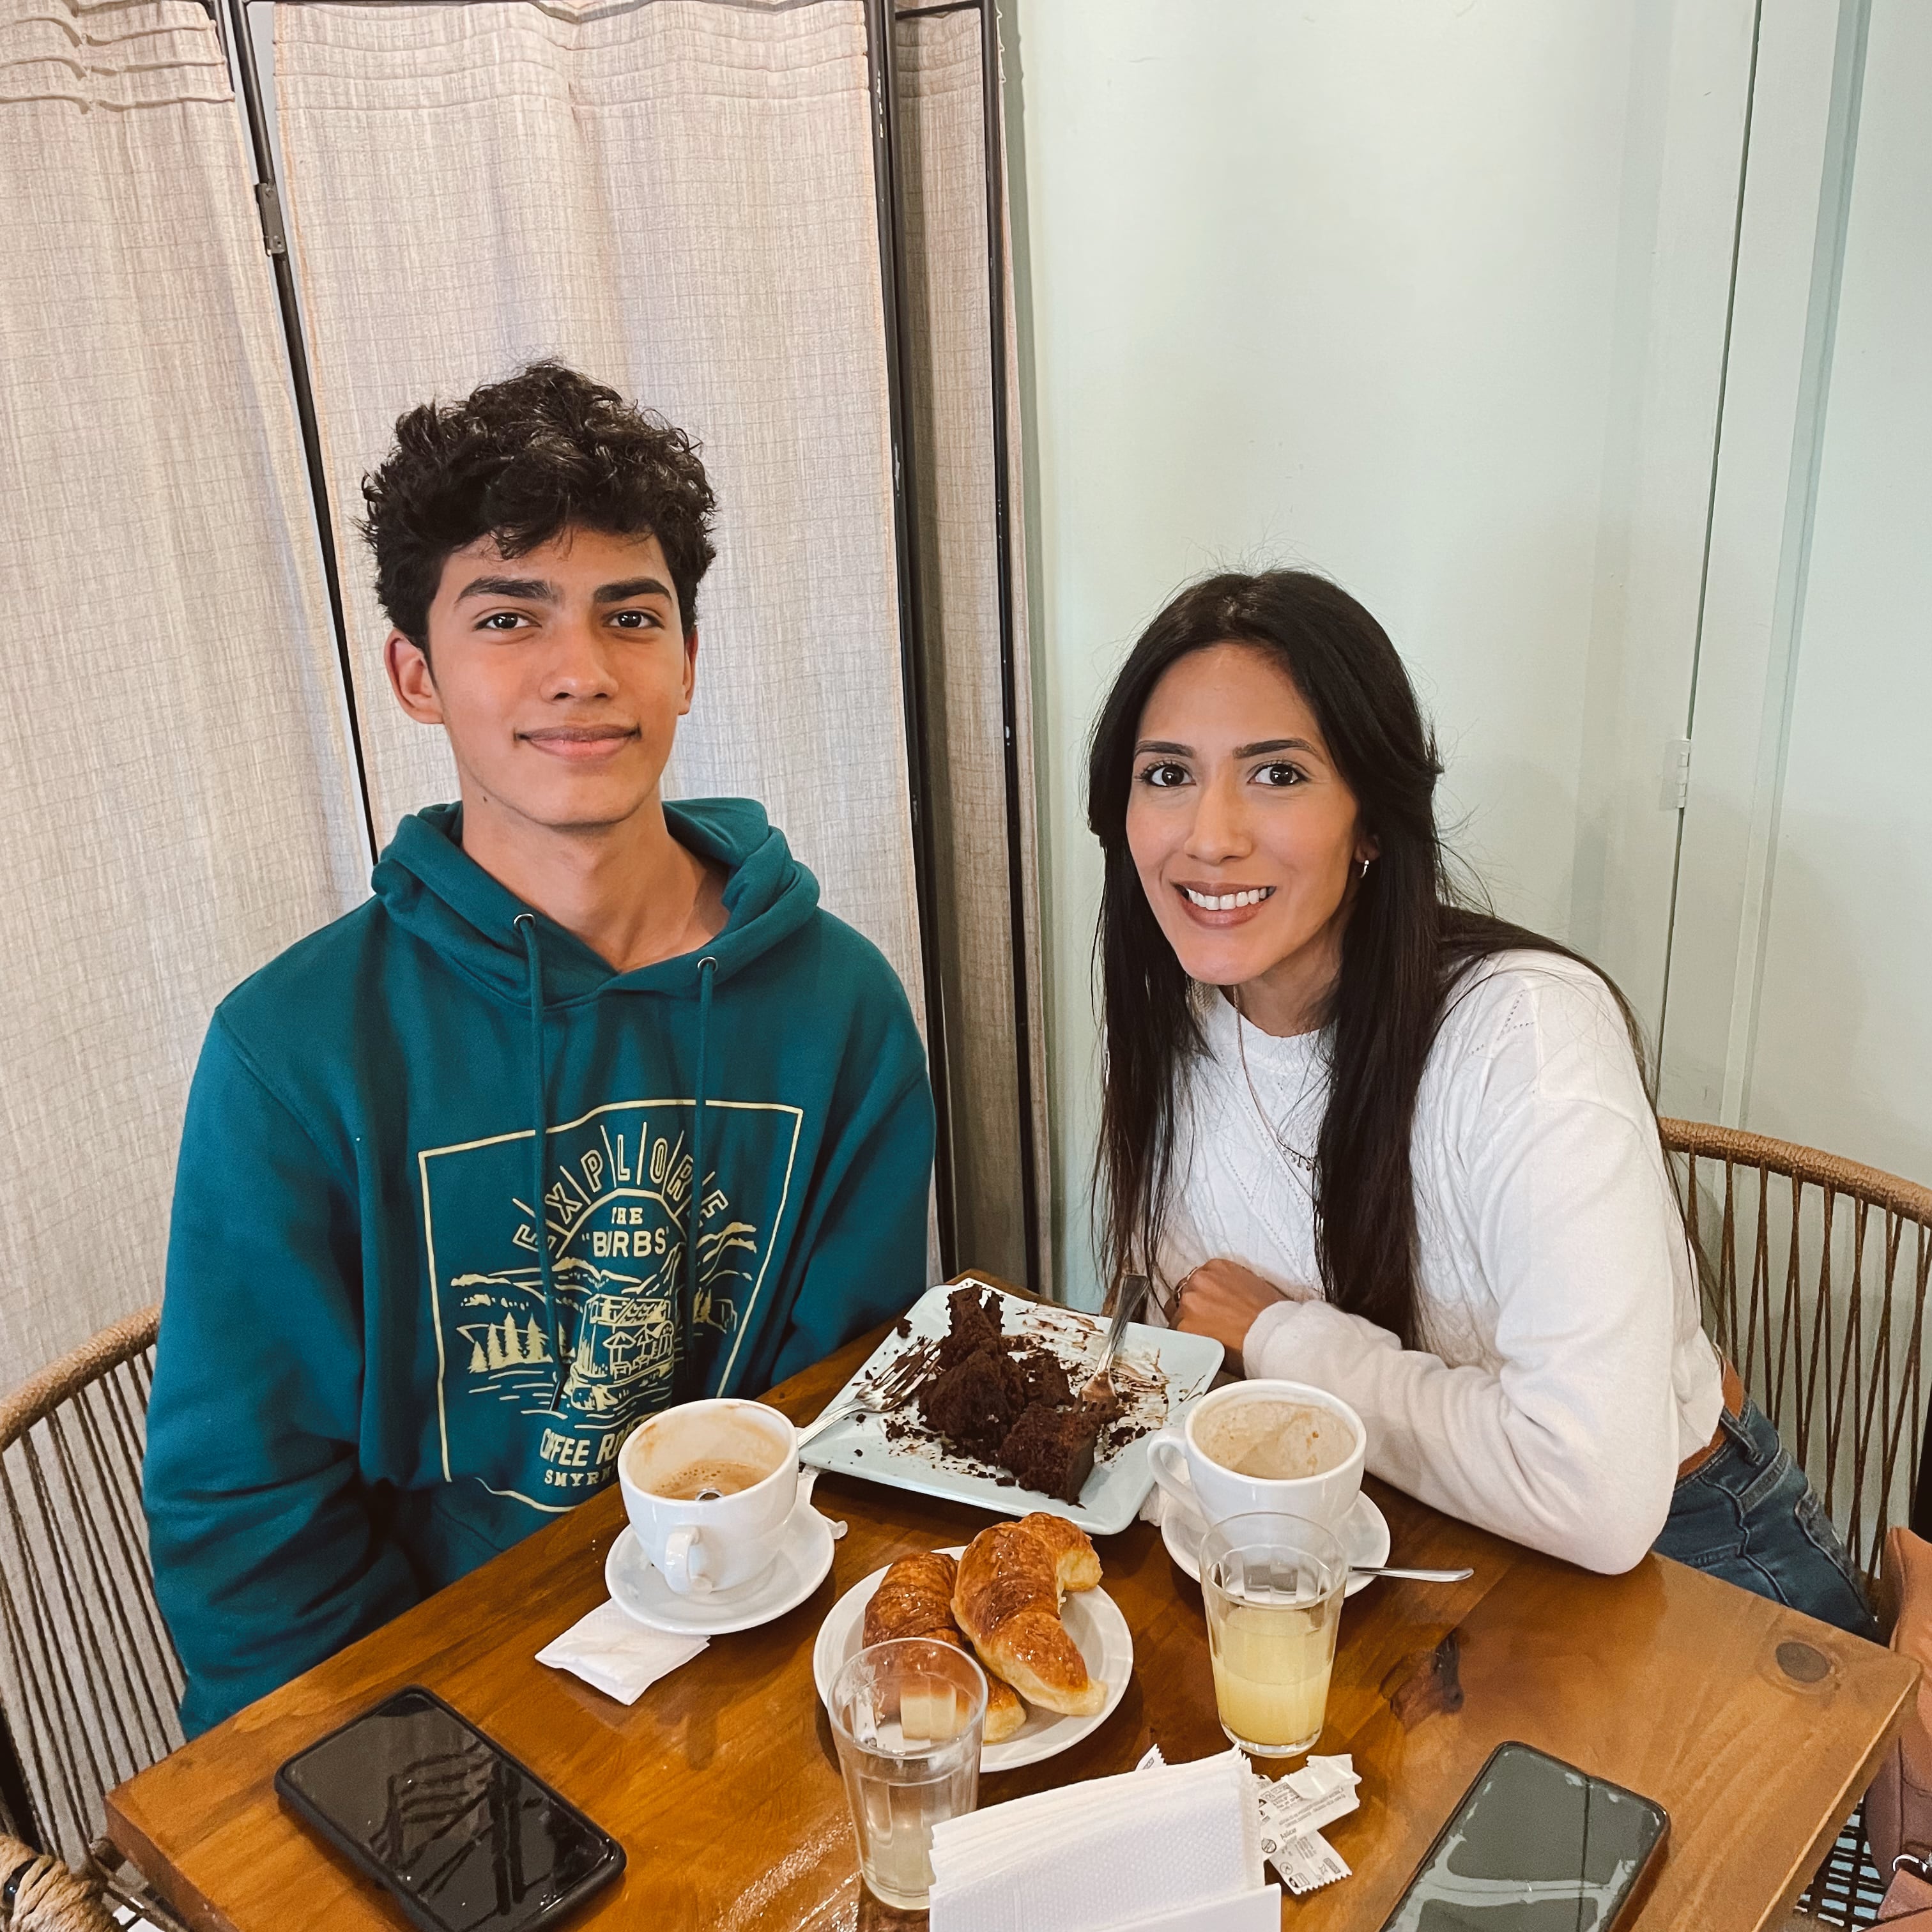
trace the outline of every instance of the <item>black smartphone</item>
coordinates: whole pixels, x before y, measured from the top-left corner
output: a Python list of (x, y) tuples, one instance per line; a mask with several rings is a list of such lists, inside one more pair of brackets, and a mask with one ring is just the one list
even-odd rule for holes
[(411, 1922), (429, 1932), (530, 1932), (558, 1920), (623, 1870), (626, 1854), (614, 1839), (428, 1689), (408, 1686), (284, 1762), (274, 1779), (278, 1796), (367, 1875), (394, 1893)]
[(1667, 1813), (1654, 1802), (1520, 1742), (1504, 1742), (1492, 1754), (1423, 1861), (1382, 1932), (1612, 1932), (1629, 1922), (1661, 1859), (1670, 1827)]

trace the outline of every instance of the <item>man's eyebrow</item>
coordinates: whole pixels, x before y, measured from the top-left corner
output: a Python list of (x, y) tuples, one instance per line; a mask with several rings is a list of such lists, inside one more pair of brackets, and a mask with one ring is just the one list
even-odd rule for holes
[(638, 597), (655, 595), (669, 598), (674, 595), (669, 587), (657, 578), (646, 576), (625, 580), (598, 586), (593, 593), (593, 603), (601, 605), (622, 602)]
[(556, 586), (545, 580), (485, 575), (471, 580), (458, 595), (455, 602), (459, 603), (473, 597), (498, 596), (552, 604), (562, 602)]

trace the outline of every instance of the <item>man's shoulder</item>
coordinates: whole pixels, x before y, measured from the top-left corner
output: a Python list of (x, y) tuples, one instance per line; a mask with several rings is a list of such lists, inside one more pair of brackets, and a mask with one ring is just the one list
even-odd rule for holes
[(237, 985), (216, 1008), (215, 1022), (232, 1036), (252, 1046), (326, 1035), (334, 1021), (350, 1022), (357, 1010), (359, 996), (394, 937), (393, 926), (380, 902), (373, 898), (289, 946)]
[(882, 1021), (913, 1024), (912, 1009), (905, 985), (884, 951), (872, 938), (820, 905), (812, 910), (796, 938), (812, 950), (823, 987), (838, 994), (855, 1010), (874, 1013)]

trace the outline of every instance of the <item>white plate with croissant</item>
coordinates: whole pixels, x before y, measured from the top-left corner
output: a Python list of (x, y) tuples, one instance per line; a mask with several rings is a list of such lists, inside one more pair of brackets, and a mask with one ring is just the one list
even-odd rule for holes
[(844, 1592), (823, 1622), (814, 1650), (814, 1676), (823, 1702), (843, 1664), (866, 1644), (897, 1637), (929, 1636), (976, 1652), (988, 1677), (990, 1696), (980, 1768), (986, 1774), (1015, 1769), (1058, 1754), (1097, 1730), (1120, 1701), (1132, 1669), (1132, 1634), (1118, 1608), (1100, 1584), (1100, 1562), (1085, 1533), (1059, 1517), (1040, 1513), (985, 1530), (968, 1546), (916, 1553), (874, 1572)]

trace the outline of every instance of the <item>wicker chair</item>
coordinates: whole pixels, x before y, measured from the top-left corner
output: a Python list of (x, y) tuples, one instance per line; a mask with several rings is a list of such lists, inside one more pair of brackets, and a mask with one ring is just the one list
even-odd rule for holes
[[(1886, 1531), (1895, 1523), (1932, 1535), (1932, 1430), (1927, 1428), (1928, 1286), (1932, 1286), (1932, 1190), (1813, 1149), (1711, 1124), (1666, 1119), (1660, 1122), (1700, 1246), (1707, 1328), (1803, 1468), (1870, 1585), (1876, 1582)], [(1883, 1885), (1868, 1853), (1857, 1811), (1802, 1903), (1814, 1918), (1843, 1924), (1872, 1924)]]
[[(182, 1742), (176, 1712), (183, 1675), (155, 1601), (140, 1490), (158, 1308), (151, 1306), (105, 1330), (0, 1402), (0, 1708), (20, 1760), (12, 1806), (24, 1799), (29, 1815), (14, 1820), (21, 1837), (64, 1858), (95, 1886), (158, 1925), (172, 1924), (149, 1898), (120, 1884), (118, 1856), (101, 1836), (104, 1794)], [(67, 1898), (66, 1874), (50, 1868), (44, 1883)], [(85, 1920), (47, 1916), (31, 1922), (81, 1924)], [(82, 1906), (70, 1898), (61, 1909), (78, 1914)]]

